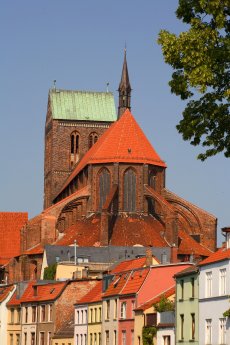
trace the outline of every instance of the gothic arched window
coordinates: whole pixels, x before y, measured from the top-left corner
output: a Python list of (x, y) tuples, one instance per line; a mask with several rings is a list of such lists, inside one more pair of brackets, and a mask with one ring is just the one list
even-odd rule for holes
[(103, 168), (99, 174), (99, 209), (101, 210), (106, 200), (108, 194), (110, 190), (110, 175), (109, 171), (105, 168)]
[(71, 140), (70, 157), (70, 163), (71, 167), (78, 162), (79, 158), (79, 134), (76, 132), (72, 132), (71, 136)]
[[(149, 186), (155, 190), (156, 188), (156, 172), (153, 170), (152, 170), (149, 172), (148, 181)], [(153, 215), (154, 215), (155, 211), (155, 200), (153, 198), (149, 198), (148, 201), (148, 212)]]
[(89, 148), (90, 149), (98, 140), (98, 134), (95, 132), (94, 132), (90, 134), (89, 137), (89, 146), (88, 144)]
[(124, 211), (131, 212), (135, 212), (136, 208), (136, 176), (135, 172), (131, 169), (128, 169), (124, 174)]

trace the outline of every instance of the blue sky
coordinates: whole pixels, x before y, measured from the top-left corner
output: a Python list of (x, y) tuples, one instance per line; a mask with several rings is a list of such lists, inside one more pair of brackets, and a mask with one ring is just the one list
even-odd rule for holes
[(1, 168), (0, 191), (1, 189), (0, 211), (28, 211), (31, 218), (42, 211), (43, 197), (43, 172), (44, 128), (48, 91), (55, 78), (58, 88), (84, 90), (106, 91), (106, 82), (110, 83), (109, 89), (117, 96), (117, 90), (120, 79), (125, 41), (127, 46), (127, 55), (130, 79), (133, 90), (132, 95), (132, 113), (161, 157), (167, 164), (166, 184), (167, 188), (218, 217), (219, 244), (223, 239), (220, 235), (220, 228), (229, 225), (230, 161), (221, 154), (202, 163), (195, 158), (202, 148), (193, 148), (188, 142), (184, 142), (175, 127), (180, 119), (185, 104), (176, 95), (171, 95), (168, 83), (172, 71), (170, 67), (164, 63), (160, 47), (157, 43), (158, 32), (163, 28), (178, 33), (186, 28), (174, 15), (177, 5), (177, 0), (118, 0), (114, 1), (104, 0), (59, 0), (21, 1), (2, 0), (0, 6), (0, 22), (1, 62), (0, 67), (1, 113), (0, 140)]

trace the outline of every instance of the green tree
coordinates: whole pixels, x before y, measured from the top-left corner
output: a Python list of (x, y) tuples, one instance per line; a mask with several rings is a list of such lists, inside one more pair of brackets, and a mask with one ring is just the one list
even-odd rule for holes
[(222, 151), (226, 157), (230, 157), (230, 0), (179, 0), (176, 16), (181, 20), (188, 25), (188, 30), (176, 35), (165, 30), (161, 30), (158, 38), (158, 42), (161, 46), (165, 62), (172, 66), (174, 70), (172, 74), (172, 78), (169, 84), (171, 88), (171, 92), (180, 96), (182, 100), (188, 100), (185, 108), (183, 112), (183, 117), (177, 126), (177, 130), (182, 134), (184, 140), (189, 140), (191, 144), (195, 146), (200, 144), (204, 147), (204, 152), (198, 155), (198, 159), (203, 161), (208, 157), (213, 156)]
[(175, 305), (174, 301), (169, 300), (164, 294), (161, 297), (159, 302), (153, 304), (155, 311), (159, 312), (159, 313), (167, 311), (174, 311), (175, 309)]
[(56, 275), (56, 272), (57, 264), (53, 264), (49, 266), (44, 269), (44, 275), (43, 279), (46, 280), (54, 280)]

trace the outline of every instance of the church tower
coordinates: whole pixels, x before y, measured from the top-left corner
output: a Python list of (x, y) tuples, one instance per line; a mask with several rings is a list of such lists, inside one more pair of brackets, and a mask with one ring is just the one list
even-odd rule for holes
[(126, 50), (125, 48), (124, 55), (124, 59), (122, 73), (121, 79), (118, 90), (119, 94), (119, 98), (118, 115), (118, 119), (120, 118), (123, 113), (127, 108), (130, 110), (131, 110), (131, 87), (129, 79), (128, 69), (127, 64), (126, 54)]

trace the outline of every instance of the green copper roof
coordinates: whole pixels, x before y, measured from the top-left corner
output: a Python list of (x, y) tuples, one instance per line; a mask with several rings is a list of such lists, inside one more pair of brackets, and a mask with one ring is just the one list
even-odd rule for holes
[(53, 119), (72, 120), (86, 120), (97, 121), (107, 121), (112, 122), (117, 120), (117, 116), (113, 94), (109, 92), (97, 92), (75, 91), (52, 89), (49, 94), (51, 103), (52, 115)]

